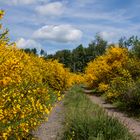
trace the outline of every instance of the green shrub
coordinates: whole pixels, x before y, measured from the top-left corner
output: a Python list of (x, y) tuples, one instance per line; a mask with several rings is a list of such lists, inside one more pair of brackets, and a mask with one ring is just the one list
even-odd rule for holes
[(125, 77), (121, 76), (123, 77), (115, 77), (111, 82), (110, 80), (110, 84), (108, 90), (105, 92), (105, 96), (106, 100), (110, 102), (123, 101), (123, 99), (125, 95), (128, 91), (128, 89), (132, 88), (134, 86), (134, 82), (131, 77)]
[(122, 101), (127, 110), (133, 111), (134, 112), (138, 112), (140, 109), (140, 80), (138, 80), (133, 87), (128, 88), (128, 89), (124, 95), (122, 99)]

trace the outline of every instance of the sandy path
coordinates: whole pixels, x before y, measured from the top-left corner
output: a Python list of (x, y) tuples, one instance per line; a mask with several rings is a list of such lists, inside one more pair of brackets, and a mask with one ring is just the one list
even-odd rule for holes
[[(135, 135), (137, 140), (140, 140), (140, 121), (137, 120), (133, 118), (128, 117), (125, 113), (119, 112), (114, 106), (110, 104), (105, 102), (101, 97), (99, 97), (92, 95), (88, 94), (88, 96), (91, 100), (92, 101), (96, 104), (97, 104), (105, 109), (105, 110), (109, 116), (112, 116), (116, 118), (129, 129), (130, 132)], [(84, 90), (85, 93), (89, 93), (91, 91), (87, 90)]]
[(62, 128), (62, 124), (63, 116), (62, 112), (63, 108), (63, 104), (64, 103), (60, 102), (56, 104), (56, 107), (54, 107), (50, 115), (49, 114), (48, 122), (44, 122), (34, 133), (33, 131), (33, 135), (39, 139), (40, 140), (60, 140), (60, 138), (59, 134), (61, 134)]

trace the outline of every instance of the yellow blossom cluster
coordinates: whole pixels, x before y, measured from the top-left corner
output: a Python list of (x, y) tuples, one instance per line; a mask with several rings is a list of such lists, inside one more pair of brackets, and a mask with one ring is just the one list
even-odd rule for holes
[(69, 81), (71, 85), (76, 84), (81, 84), (85, 83), (85, 79), (83, 74), (79, 73), (71, 73), (70, 79), (69, 80), (71, 81)]
[[(23, 51), (17, 48), (15, 43), (10, 44), (7, 39), (6, 33), (3, 38), (0, 38), (0, 140), (13, 139), (22, 139), (27, 137), (35, 127), (39, 125), (43, 121), (48, 119), (49, 114), (52, 109), (53, 105), (56, 101), (60, 101), (63, 97), (60, 93), (71, 85), (70, 80), (69, 81), (71, 75), (68, 69), (65, 69), (62, 64), (58, 63), (58, 61), (53, 61), (51, 60), (47, 61), (32, 54), (27, 54)], [(0, 19), (3, 15), (3, 11), (0, 11)]]
[(95, 88), (99, 90), (97, 91), (104, 93), (104, 91), (107, 98), (107, 99), (111, 101), (124, 97), (125, 92), (130, 88), (134, 86), (134, 81), (139, 78), (140, 72), (140, 61), (138, 60), (134, 57), (130, 57), (129, 54), (128, 50), (125, 48), (121, 48), (117, 46), (115, 46), (107, 49), (105, 54), (96, 58), (94, 61), (90, 62), (89, 63), (86, 69), (85, 74), (86, 84), (91, 88)]
[[(44, 114), (47, 117), (52, 108), (52, 104), (56, 101), (62, 98), (59, 92), (67, 87), (67, 83), (68, 79), (66, 79), (66, 74), (67, 70), (64, 69), (63, 66), (56, 61), (51, 61), (47, 62), (41, 58), (38, 57), (31, 54), (29, 57), (25, 52), (21, 51), (14, 46), (7, 46), (0, 43), (0, 139), (15, 138), (17, 139), (26, 137), (30, 131), (42, 121), (44, 120)], [(51, 91), (55, 89), (55, 92)], [(52, 90), (49, 89), (52, 88)]]
[(109, 83), (112, 78), (117, 76), (119, 72), (125, 64), (127, 62), (128, 58), (128, 53), (127, 49), (123, 48), (116, 47), (112, 47), (108, 49), (107, 48), (106, 54), (98, 57), (93, 61), (91, 63), (90, 61), (86, 69), (85, 74), (85, 78), (87, 82), (87, 85), (91, 87), (98, 87), (100, 83), (104, 83), (105, 85)]
[(44, 79), (44, 82), (48, 82), (47, 83), (49, 86), (50, 87), (56, 90), (63, 90), (67, 89), (70, 85), (69, 80), (71, 75), (70, 74), (69, 69), (64, 68), (63, 64), (58, 63), (58, 60), (47, 60), (46, 62), (44, 76), (43, 75)]
[(104, 93), (107, 100), (111, 102), (118, 101), (118, 100), (121, 101), (125, 98), (126, 98), (126, 94), (128, 93), (128, 90), (133, 88), (134, 86), (135, 88), (135, 80), (136, 82), (139, 78), (140, 72), (140, 62), (138, 59), (138, 58), (130, 56), (128, 50), (125, 48), (120, 48), (119, 46), (115, 46), (107, 49), (105, 54), (96, 58), (94, 61), (90, 62), (89, 63), (86, 69), (85, 74), (85, 78), (87, 86), (91, 88), (96, 88), (99, 92)]
[(106, 92), (106, 96), (107, 100), (111, 101), (109, 102), (115, 102), (113, 101), (120, 100), (120, 101), (127, 95), (125, 95), (127, 91), (133, 87), (134, 87), (134, 81), (131, 76), (129, 77), (124, 77), (126, 76), (119, 77), (119, 76), (114, 78), (110, 81), (110, 85), (107, 91)]
[(107, 85), (109, 84), (99, 83), (99, 87), (98, 87), (100, 92), (102, 92), (107, 91), (109, 86)]

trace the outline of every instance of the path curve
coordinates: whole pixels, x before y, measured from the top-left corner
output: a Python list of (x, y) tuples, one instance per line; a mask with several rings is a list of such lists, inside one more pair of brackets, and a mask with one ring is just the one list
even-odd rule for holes
[[(104, 108), (108, 115), (112, 117), (112, 116), (116, 118), (123, 124), (125, 125), (123, 126), (126, 126), (130, 132), (131, 133), (135, 136), (136, 136), (136, 140), (140, 140), (140, 121), (137, 120), (133, 118), (128, 117), (127, 114), (120, 112), (112, 105), (108, 103), (104, 102), (106, 101), (104, 100), (100, 97), (98, 97), (94, 95), (88, 94), (88, 96), (91, 100), (93, 102)], [(84, 90), (85, 93), (91, 93), (91, 91), (89, 90)]]
[(62, 112), (63, 108), (63, 104), (62, 101), (55, 104), (57, 105), (53, 108), (53, 109), (50, 115), (49, 114), (48, 122), (46, 122), (42, 123), (40, 127), (34, 132), (33, 133), (34, 136), (39, 140), (60, 140), (61, 138), (60, 139), (60, 135), (62, 132), (62, 123), (64, 114), (63, 116)]

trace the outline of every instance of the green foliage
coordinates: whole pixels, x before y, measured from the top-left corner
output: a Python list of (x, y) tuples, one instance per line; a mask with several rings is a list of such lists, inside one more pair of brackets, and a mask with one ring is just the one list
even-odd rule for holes
[(101, 37), (97, 35), (95, 38), (95, 40), (89, 44), (90, 45), (86, 48), (82, 46), (84, 45), (81, 44), (77, 47), (71, 51), (70, 50), (66, 50), (58, 51), (53, 55), (49, 55), (44, 59), (58, 59), (60, 63), (62, 63), (67, 67), (71, 69), (71, 71), (76, 72), (83, 72), (88, 62), (95, 59), (98, 56), (102, 55), (104, 53), (107, 46), (107, 42), (101, 38)]
[(140, 110), (140, 80), (139, 80), (134, 83), (136, 84), (132, 84), (134, 85), (130, 87), (130, 86), (128, 87), (125, 93), (121, 99), (121, 101), (123, 105), (125, 108), (125, 110), (129, 111), (133, 111), (134, 113), (137, 112), (137, 114)]
[(81, 45), (83, 44), (80, 45), (75, 49), (72, 51), (72, 55), (73, 67), (73, 71), (76, 72), (76, 71), (79, 72), (83, 71), (84, 68), (86, 64), (85, 59), (86, 55), (85, 48)]
[(40, 55), (42, 56), (46, 53), (45, 52), (42, 48), (40, 51)]
[(33, 54), (37, 55), (37, 49), (36, 48), (30, 49), (31, 48), (27, 48), (23, 49), (20, 50), (22, 50), (28, 54)]
[(8, 33), (9, 31), (7, 29), (3, 31), (0, 35), (0, 43), (4, 43), (4, 41), (7, 45), (9, 42)]
[(122, 47), (128, 48), (130, 51), (129, 52), (136, 57), (140, 58), (140, 39), (136, 36), (131, 36), (131, 37), (127, 39), (126, 37), (121, 38), (119, 41), (119, 46)]
[(61, 51), (57, 51), (56, 53), (52, 58), (54, 57), (54, 59), (58, 59), (61, 64), (62, 62), (65, 66), (66, 67), (71, 68), (72, 66), (72, 59), (71, 55), (72, 55), (70, 50), (63, 50)]
[(121, 76), (123, 77), (116, 77), (112, 80), (110, 81), (110, 85), (108, 89), (105, 93), (106, 99), (111, 102), (115, 102), (119, 100), (120, 101), (122, 101), (123, 97), (125, 97), (128, 91), (128, 89), (133, 87), (134, 86), (134, 82), (131, 77), (127, 78), (129, 77), (125, 77)]

